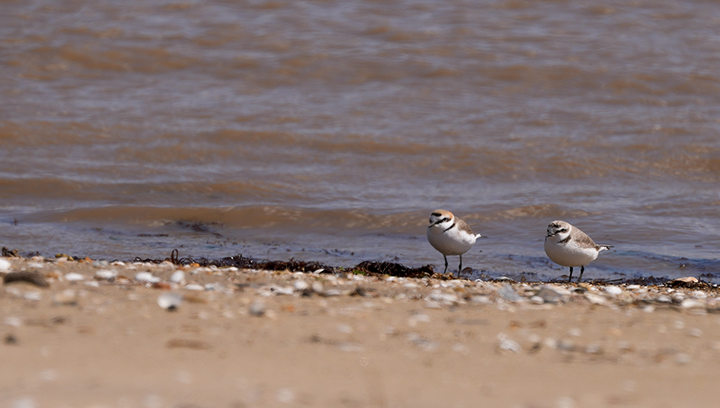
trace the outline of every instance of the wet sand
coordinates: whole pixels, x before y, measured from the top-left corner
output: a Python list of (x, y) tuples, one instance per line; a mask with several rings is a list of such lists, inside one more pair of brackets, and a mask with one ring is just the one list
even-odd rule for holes
[[(2, 353), (0, 407), (368, 407), (716, 407), (720, 361), (720, 305), (716, 288), (618, 285), (518, 283), (403, 278), (341, 274), (274, 272), (144, 263), (133, 264), (1, 258), (11, 263), (4, 273), (35, 272), (49, 284), (48, 288), (25, 282), (5, 283), (0, 291)], [(161, 309), (157, 298), (168, 293), (180, 293), (183, 302), (174, 310)]]

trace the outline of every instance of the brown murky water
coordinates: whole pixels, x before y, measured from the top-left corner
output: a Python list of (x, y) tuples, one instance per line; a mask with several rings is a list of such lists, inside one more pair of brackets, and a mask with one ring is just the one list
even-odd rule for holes
[(712, 1), (406, 1), (69, 1), (0, 1), (0, 245), (51, 255), (60, 252), (104, 258), (161, 257), (178, 247), (184, 256), (219, 257), (237, 254), (272, 259), (300, 258), (350, 266), (367, 259), (442, 266), (442, 258), (425, 240), (426, 217), (436, 208), (450, 209), (490, 239), (480, 241), (463, 259), (478, 274), (554, 278), (565, 272), (545, 259), (542, 244), (545, 228), (554, 218), (573, 222), (600, 242), (616, 246), (587, 268), (586, 278), (699, 275), (711, 280), (720, 275), (720, 190), (720, 8)]

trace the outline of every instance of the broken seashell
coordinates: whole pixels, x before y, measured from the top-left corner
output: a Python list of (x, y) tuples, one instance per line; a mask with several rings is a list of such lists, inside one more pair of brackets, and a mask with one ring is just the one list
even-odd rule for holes
[(135, 280), (143, 282), (154, 283), (160, 282), (161, 280), (162, 279), (153, 275), (149, 272), (141, 272), (137, 274), (136, 273)]
[(175, 293), (169, 292), (171, 293), (164, 293), (159, 296), (157, 300), (159, 306), (164, 309), (172, 311), (177, 309), (180, 305), (182, 301), (182, 295)]
[(117, 272), (113, 270), (110, 270), (105, 269), (97, 271), (96, 270), (95, 277), (96, 279), (105, 280), (111, 280), (117, 277)]
[(86, 278), (82, 275), (78, 273), (70, 273), (64, 276), (65, 280), (72, 282), (81, 281), (85, 279)]

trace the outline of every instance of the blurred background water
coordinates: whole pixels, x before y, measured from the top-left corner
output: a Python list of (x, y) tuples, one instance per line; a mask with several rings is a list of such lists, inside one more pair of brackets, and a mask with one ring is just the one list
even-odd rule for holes
[(310, 1), (286, 0), (228, 1), (157, 1), (3, 0), (0, 25), (0, 245), (50, 256), (60, 252), (106, 259), (162, 258), (178, 247), (181, 256), (216, 258), (235, 254), (277, 260), (296, 258), (349, 267), (367, 259), (443, 267), (442, 256), (425, 241), (428, 213), (437, 208), (449, 209), (486, 236), (463, 259), (477, 274), (552, 279), (568, 272), (547, 260), (541, 245), (548, 222), (560, 218), (578, 226), (600, 243), (615, 245), (587, 269), (585, 278), (614, 279), (694, 275), (713, 282), (720, 276), (719, 248), (720, 205), (720, 10), (715, 2), (696, 0), (583, 1), (465, 0)]

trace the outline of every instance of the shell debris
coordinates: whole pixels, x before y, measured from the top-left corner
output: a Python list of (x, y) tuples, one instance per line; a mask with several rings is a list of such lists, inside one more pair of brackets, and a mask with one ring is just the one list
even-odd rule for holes
[(167, 292), (160, 295), (157, 300), (158, 305), (162, 308), (170, 311), (174, 311), (179, 307), (182, 302), (183, 297), (180, 294), (172, 292)]

